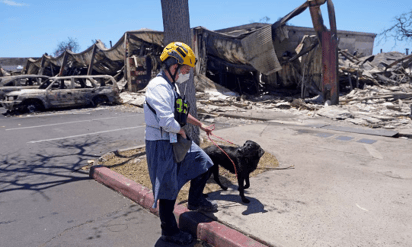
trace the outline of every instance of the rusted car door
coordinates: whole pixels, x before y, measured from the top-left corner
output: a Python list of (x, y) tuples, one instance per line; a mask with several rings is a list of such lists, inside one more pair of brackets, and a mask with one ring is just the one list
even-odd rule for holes
[(73, 99), (73, 85), (71, 80), (65, 79), (56, 79), (48, 86), (46, 96), (49, 103), (51, 107), (67, 107), (75, 105), (75, 103)]

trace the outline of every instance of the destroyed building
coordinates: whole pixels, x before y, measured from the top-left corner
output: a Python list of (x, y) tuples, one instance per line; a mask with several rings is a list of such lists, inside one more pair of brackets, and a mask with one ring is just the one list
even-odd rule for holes
[[(290, 26), (283, 26), (274, 30), (273, 25), (261, 23), (254, 23), (215, 31), (211, 31), (201, 27), (194, 28), (195, 42), (200, 54), (197, 69), (200, 74), (205, 74), (214, 81), (240, 93), (254, 94), (259, 92), (259, 87), (262, 82), (268, 89), (289, 88), (297, 88), (300, 84), (304, 73), (313, 77), (314, 82), (320, 89), (321, 77), (321, 49), (313, 28)], [(376, 34), (344, 31), (338, 31), (339, 48), (351, 54), (355, 53), (367, 55), (372, 55), (374, 42)], [(268, 42), (262, 43), (264, 36), (272, 37), (273, 45)], [(269, 69), (263, 67), (269, 60), (274, 61)], [(267, 49), (258, 51), (263, 46)], [(258, 54), (262, 61), (257, 61)], [(306, 57), (303, 53), (310, 53)], [(297, 59), (302, 55), (303, 59)]]
[(148, 30), (141, 30), (139, 31), (130, 31), (125, 33), (113, 47), (107, 49), (101, 41), (97, 40), (95, 44), (80, 53), (74, 53), (70, 51), (66, 51), (58, 57), (49, 56), (45, 54), (39, 59), (29, 59), (24, 69), (24, 73), (29, 74), (39, 74), (51, 76), (86, 75), (110, 75), (115, 77), (117, 81), (122, 80), (127, 81), (127, 87), (129, 91), (136, 91), (142, 88), (146, 84), (159, 68), (159, 57), (163, 47), (163, 32)]
[[(289, 105), (297, 108), (314, 110), (321, 114), (320, 108), (323, 103), (337, 105), (342, 108), (362, 104), (370, 110), (369, 104), (382, 103), (381, 108), (399, 110), (400, 114), (392, 114), (395, 120), (410, 115), (409, 107), (411, 103), (411, 75), (412, 57), (399, 53), (372, 54), (376, 34), (337, 30), (333, 4), (331, 0), (322, 0), (318, 2), (307, 1), (273, 24), (256, 23), (213, 31), (200, 26), (192, 29), (192, 47), (198, 59), (195, 69), (195, 84), (201, 81), (205, 85), (217, 83), (241, 95), (275, 95), (282, 91), (282, 96), (294, 96), (286, 100), (275, 102), (266, 97), (266, 108)], [(125, 33), (114, 46), (108, 49), (99, 41), (81, 53), (74, 53), (67, 51), (59, 57), (52, 57), (45, 55), (39, 59), (29, 59), (23, 71), (28, 74), (64, 75), (95, 74), (109, 74), (125, 84), (128, 92), (135, 92), (144, 88), (151, 77), (155, 76), (159, 69), (159, 56), (163, 48), (163, 32), (144, 29)], [(305, 11), (309, 9), (314, 28), (299, 27), (285, 25), (289, 20)], [(364, 117), (357, 124), (390, 128), (397, 124), (380, 114), (378, 118)], [(327, 3), (330, 26), (330, 31), (324, 26), (319, 5)], [(340, 119), (346, 115), (348, 119), (357, 118), (352, 114), (346, 112), (336, 117)], [(291, 102), (296, 95), (306, 101)], [(320, 105), (308, 106), (312, 102)]]
[[(255, 36), (258, 30), (265, 30), (271, 34), (270, 24), (258, 23), (245, 25), (214, 31), (201, 27), (193, 28), (193, 46), (199, 61), (196, 67), (196, 74), (203, 74), (218, 83), (240, 93), (253, 94), (258, 93), (261, 82), (269, 88), (296, 88), (301, 80), (303, 69), (300, 60), (294, 59), (297, 53), (296, 49), (303, 49), (303, 46), (316, 46), (317, 42), (314, 29), (310, 28), (291, 26), (282, 27), (283, 36), (281, 37), (285, 42), (274, 40), (272, 56), (276, 72), (268, 76), (264, 74), (271, 71), (261, 71), (258, 64), (253, 65), (251, 60), (252, 54), (246, 54), (244, 47), (247, 45), (254, 46), (260, 45)], [(57, 57), (45, 55), (38, 59), (28, 59), (23, 71), (27, 74), (42, 74), (50, 76), (61, 75), (106, 74), (115, 76), (118, 81), (122, 78), (127, 79), (128, 91), (134, 91), (143, 88), (150, 78), (157, 74), (159, 67), (159, 61), (158, 57), (163, 47), (163, 32), (148, 30), (126, 32), (112, 48), (106, 48), (102, 42), (98, 41), (92, 46), (80, 53), (66, 52)], [(345, 50), (350, 54), (356, 53), (367, 55), (372, 55), (375, 34), (344, 31), (339, 31), (338, 35), (340, 40), (339, 45), (340, 49)], [(320, 73), (314, 70), (313, 75), (320, 78)], [(241, 42), (248, 37), (248, 42)], [(320, 48), (317, 52), (321, 52)]]
[[(192, 47), (198, 59), (195, 69), (196, 103), (198, 112), (212, 121), (214, 117), (219, 117), (242, 113), (246, 115), (259, 112), (263, 114), (268, 111), (287, 111), (308, 118), (319, 116), (367, 127), (393, 129), (410, 129), (412, 125), (412, 56), (396, 52), (372, 54), (376, 34), (337, 30), (334, 20), (333, 3), (328, 0), (328, 9), (331, 31), (323, 25), (319, 6), (306, 2), (273, 24), (255, 23), (213, 31), (200, 26), (192, 29)], [(143, 30), (126, 32), (113, 47), (107, 49), (100, 40), (80, 54), (67, 51), (58, 57), (44, 55), (40, 58), (27, 60), (23, 73), (54, 76), (107, 74), (113, 76), (127, 90), (120, 95), (124, 103), (142, 106), (144, 99), (144, 88), (150, 79), (156, 75), (160, 68), (159, 57), (163, 49), (163, 32), (144, 29)], [(299, 27), (286, 25), (287, 21), (302, 12), (309, 7), (314, 28)]]
[(13, 57), (2, 57), (4, 58), (0, 58), (0, 76), (14, 75), (18, 75), (22, 72), (23, 68), (23, 67), (28, 59), (29, 58)]

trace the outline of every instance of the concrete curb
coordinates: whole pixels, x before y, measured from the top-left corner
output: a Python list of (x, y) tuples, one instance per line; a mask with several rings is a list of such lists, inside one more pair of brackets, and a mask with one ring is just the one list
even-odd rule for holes
[[(181, 205), (176, 205), (174, 212), (180, 228), (196, 235), (198, 239), (205, 241), (214, 246), (219, 247), (267, 247), (267, 246), (243, 234), (220, 223), (212, 220), (212, 219), (198, 212), (190, 211), (185, 207)], [(154, 214), (158, 216), (158, 208), (154, 209), (152, 207), (154, 200), (151, 190), (103, 166), (94, 166), (90, 168), (89, 176), (97, 181), (118, 192), (147, 209)]]

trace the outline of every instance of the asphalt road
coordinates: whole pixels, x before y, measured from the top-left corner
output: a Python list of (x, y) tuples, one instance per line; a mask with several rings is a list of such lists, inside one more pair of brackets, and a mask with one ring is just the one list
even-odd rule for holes
[(79, 109), (47, 112), (36, 114), (7, 117), (3, 115), (5, 108), (0, 108), (0, 242), (0, 246), (18, 247), (43, 246), (166, 246), (159, 240), (160, 232), (160, 223), (158, 218), (126, 198), (89, 178), (88, 172), (81, 169), (89, 160), (97, 158), (109, 151), (144, 144), (144, 119), (141, 113), (121, 111), (119, 107), (104, 107), (93, 109)]

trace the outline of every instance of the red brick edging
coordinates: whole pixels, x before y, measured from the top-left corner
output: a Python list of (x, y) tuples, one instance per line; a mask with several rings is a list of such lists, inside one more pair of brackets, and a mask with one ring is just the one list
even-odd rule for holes
[[(197, 235), (197, 238), (207, 242), (217, 247), (268, 247), (259, 242), (239, 232), (211, 219), (210, 218), (199, 213), (190, 211), (185, 207), (181, 205), (176, 205), (174, 212), (180, 228)], [(158, 216), (158, 208), (153, 209), (152, 207), (154, 200), (151, 190), (103, 166), (94, 166), (90, 168), (89, 176), (99, 182), (109, 187), (125, 196), (147, 209), (154, 214)]]

